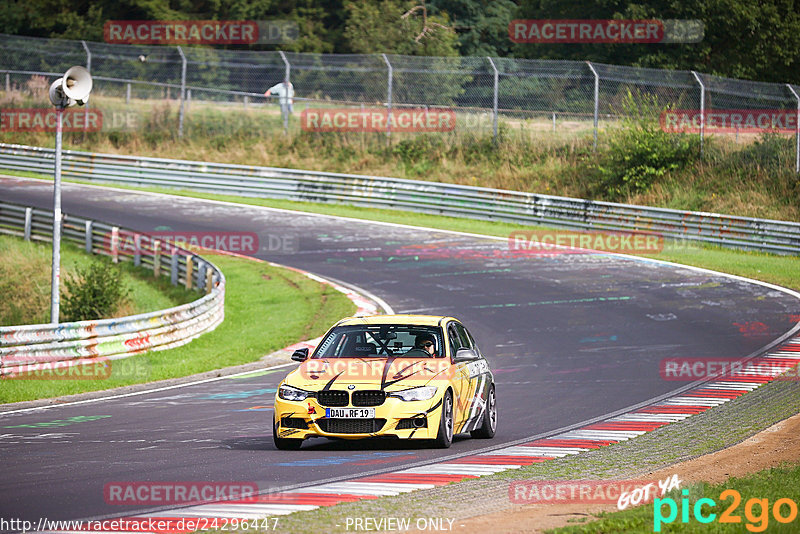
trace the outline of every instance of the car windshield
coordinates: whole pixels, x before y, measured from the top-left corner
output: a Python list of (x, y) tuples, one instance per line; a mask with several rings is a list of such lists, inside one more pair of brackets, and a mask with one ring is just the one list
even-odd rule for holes
[[(374, 358), (403, 357), (437, 357), (443, 355), (441, 329), (437, 327), (408, 325), (362, 325), (358, 326), (337, 326), (323, 339), (314, 355), (314, 358), (357, 358), (370, 357)], [(432, 341), (434, 349), (433, 354), (418, 346), (425, 341)]]

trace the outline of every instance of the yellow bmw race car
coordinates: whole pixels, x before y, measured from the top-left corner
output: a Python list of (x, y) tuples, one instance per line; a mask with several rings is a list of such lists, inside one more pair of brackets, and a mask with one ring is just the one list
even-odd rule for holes
[(429, 440), (437, 447), (450, 447), (454, 434), (469, 432), (475, 438), (491, 438), (495, 435), (497, 420), (496, 396), (493, 375), (472, 336), (458, 320), (452, 317), (412, 315), (389, 315), (343, 319), (329, 329), (309, 359), (308, 349), (296, 350), (291, 359), (303, 362), (280, 383), (275, 399), (273, 429), (274, 443), (280, 449), (299, 449), (304, 440), (311, 437), (346, 438), (391, 437), (404, 439)]

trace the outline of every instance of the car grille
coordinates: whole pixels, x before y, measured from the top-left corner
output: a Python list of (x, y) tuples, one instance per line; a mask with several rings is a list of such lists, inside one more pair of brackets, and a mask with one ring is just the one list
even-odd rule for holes
[(334, 407), (340, 407), (347, 406), (349, 402), (349, 397), (348, 392), (344, 391), (330, 390), (326, 390), (317, 392), (316, 396), (320, 405)]
[(347, 434), (368, 433), (374, 433), (380, 431), (386, 422), (386, 419), (317, 419), (316, 423), (323, 432)]
[(357, 391), (352, 394), (352, 402), (353, 406), (363, 407), (368, 406), (380, 406), (385, 401), (386, 395), (384, 391), (380, 390), (376, 390), (372, 391)]
[(308, 424), (304, 419), (298, 418), (286, 417), (282, 419), (281, 423), (284, 428), (308, 429)]

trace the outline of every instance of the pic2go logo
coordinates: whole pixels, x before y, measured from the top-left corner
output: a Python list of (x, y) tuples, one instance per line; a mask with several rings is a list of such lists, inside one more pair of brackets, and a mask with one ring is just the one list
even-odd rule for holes
[[(680, 510), (682, 524), (690, 522), (690, 511), (697, 522), (705, 524), (711, 523), (717, 518), (717, 514), (710, 511), (718, 505), (712, 498), (700, 498), (691, 506), (688, 498), (689, 490), (683, 489), (680, 508), (674, 498), (656, 498), (653, 503), (654, 509), (653, 528), (654, 532), (661, 532), (662, 525), (674, 523)], [(748, 522), (744, 525), (749, 532), (763, 532), (768, 528), (769, 522), (770, 508), (768, 499), (751, 498), (744, 505), (744, 515)], [(742, 524), (742, 518), (735, 512), (742, 500), (740, 492), (731, 488), (722, 492), (719, 497), (720, 501), (732, 500), (730, 504), (719, 516), (718, 523)], [(784, 524), (790, 523), (797, 518), (798, 511), (797, 504), (789, 498), (782, 498), (775, 501), (771, 509), (772, 516), (778, 522)], [(664, 516), (665, 506), (669, 511)], [(783, 511), (789, 511), (784, 516)]]

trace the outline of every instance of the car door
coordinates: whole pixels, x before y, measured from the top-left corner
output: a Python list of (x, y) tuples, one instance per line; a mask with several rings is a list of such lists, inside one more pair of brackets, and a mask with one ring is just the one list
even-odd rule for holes
[(451, 380), (454, 390), (454, 431), (459, 433), (468, 412), (471, 396), (469, 387), (470, 383), (467, 362), (461, 362), (457, 363), (454, 361), (457, 351), (461, 348), (470, 348), (463, 345), (464, 341), (457, 331), (455, 322), (449, 322), (447, 329), (447, 334), (451, 352), (450, 356), (453, 367), (453, 375)]
[(473, 338), (466, 328), (458, 323), (455, 328), (459, 335), (469, 347), (478, 354), (479, 358), (465, 364), (466, 380), (469, 386), (465, 392), (469, 397), (468, 407), (464, 416), (464, 422), (463, 431), (472, 430), (480, 423), (486, 404), (493, 379), (486, 360), (485, 360)]

